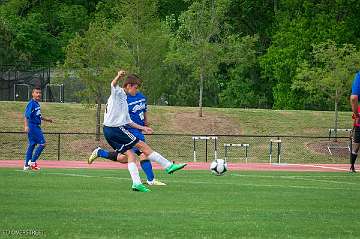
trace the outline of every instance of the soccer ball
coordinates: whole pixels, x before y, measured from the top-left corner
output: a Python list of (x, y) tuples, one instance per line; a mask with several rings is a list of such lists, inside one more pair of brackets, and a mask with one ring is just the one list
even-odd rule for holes
[(228, 170), (226, 161), (222, 159), (216, 159), (211, 163), (210, 168), (210, 169), (216, 176), (220, 176), (222, 175)]

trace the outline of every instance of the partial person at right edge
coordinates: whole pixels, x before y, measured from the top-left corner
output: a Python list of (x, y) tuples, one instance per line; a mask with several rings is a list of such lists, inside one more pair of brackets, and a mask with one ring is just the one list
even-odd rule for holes
[(360, 111), (360, 107), (358, 103), (359, 102), (360, 90), (360, 72), (357, 72), (353, 81), (352, 86), (352, 92), (350, 98), (350, 102), (353, 114), (352, 115), (353, 123), (354, 121), (352, 133), (353, 144), (352, 151), (350, 157), (350, 172), (355, 173), (356, 173), (355, 166), (355, 162), (357, 158), (360, 146), (360, 117), (359, 113)]

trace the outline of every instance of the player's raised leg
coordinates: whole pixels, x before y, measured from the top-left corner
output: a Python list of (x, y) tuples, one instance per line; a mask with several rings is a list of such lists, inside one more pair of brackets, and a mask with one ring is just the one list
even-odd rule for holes
[(108, 150), (97, 147), (98, 148), (94, 149), (92, 153), (88, 159), (88, 164), (92, 164), (98, 157), (108, 159), (115, 162), (126, 163), (128, 162), (126, 156), (117, 152), (118, 151), (108, 151)]
[(165, 170), (168, 174), (171, 174), (183, 168), (188, 164), (185, 163), (179, 163), (181, 164), (172, 163), (164, 157), (158, 153), (152, 150), (147, 144), (142, 141), (139, 141), (135, 146), (141, 150), (149, 160), (159, 163)]
[(134, 150), (136, 154), (138, 154), (141, 160), (140, 163), (141, 167), (143, 170), (147, 178), (146, 184), (153, 186), (166, 186), (166, 184), (156, 179), (154, 174), (153, 171), (152, 165), (150, 161), (150, 160), (147, 159), (146, 155), (136, 148), (135, 151), (133, 148), (133, 152)]
[[(128, 160), (126, 155), (118, 153), (119, 152), (113, 151), (109, 151), (105, 149), (99, 147), (95, 149), (94, 150), (88, 159), (88, 163), (91, 164), (95, 161), (95, 159), (99, 157), (111, 160), (116, 162), (123, 163), (128, 163)], [(148, 185), (161, 186), (165, 186), (166, 184), (156, 179), (155, 178), (152, 167), (151, 162), (148, 160), (146, 158), (139, 150), (132, 150), (136, 152), (135, 153), (139, 152), (141, 160), (140, 163), (141, 167), (143, 170), (147, 178), (147, 183)]]

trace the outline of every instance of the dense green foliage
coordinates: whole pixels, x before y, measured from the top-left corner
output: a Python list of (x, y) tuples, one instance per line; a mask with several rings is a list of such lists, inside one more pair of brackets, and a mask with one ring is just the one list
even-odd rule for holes
[[(105, 81), (114, 75), (120, 66), (140, 75), (144, 82), (143, 90), (151, 103), (172, 105), (269, 108), (284, 109), (311, 109), (330, 110), (334, 108), (334, 95), (325, 94), (319, 91), (309, 91), (302, 87), (296, 87), (299, 78), (298, 71), (304, 71), (305, 62), (310, 70), (313, 66), (323, 71), (327, 69), (314, 58), (317, 46), (332, 41), (335, 47), (342, 48), (345, 44), (357, 53), (360, 46), (360, 2), (356, 0), (320, 1), (306, 0), (258, 0), (149, 0), (145, 1), (115, 0), (68, 0), (64, 1), (54, 0), (39, 1), (21, 0), (5, 0), (0, 3), (0, 64), (48, 62), (55, 67), (65, 66), (65, 70), (72, 75), (63, 79), (68, 91), (94, 101), (97, 97), (104, 98)], [(360, 69), (357, 61), (349, 60), (355, 64), (346, 68), (346, 78), (337, 78), (337, 84), (349, 86), (356, 70)], [(350, 89), (346, 89), (338, 102), (339, 109), (349, 109), (347, 97), (350, 93)], [(78, 89), (84, 89), (79, 95)]]
[[(167, 187), (153, 187), (150, 193), (137, 193), (130, 190), (131, 181), (128, 170), (55, 169), (44, 169), (40, 172), (24, 172), (14, 169), (0, 169), (0, 193), (2, 222), (0, 226), (0, 237), (5, 238), (168, 238), (357, 238), (360, 232), (358, 219), (359, 211), (358, 205), (354, 200), (360, 196), (359, 186), (360, 176), (346, 173), (336, 173), (242, 172), (230, 171), (222, 177), (216, 177), (209, 172), (196, 170), (182, 171), (170, 176), (160, 171), (155, 171), (158, 178), (167, 183)], [(37, 235), (14, 236), (24, 230), (34, 230)]]

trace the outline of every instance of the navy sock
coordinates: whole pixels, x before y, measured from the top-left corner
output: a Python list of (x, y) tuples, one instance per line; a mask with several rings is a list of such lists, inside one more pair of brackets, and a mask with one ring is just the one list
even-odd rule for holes
[(146, 175), (148, 181), (152, 181), (154, 179), (154, 175), (151, 162), (150, 161), (150, 160), (145, 159), (147, 160), (142, 160), (140, 163), (141, 167)]
[(98, 152), (98, 156), (100, 157), (114, 161), (117, 161), (117, 157), (119, 153), (115, 151), (110, 151), (112, 152), (103, 149), (99, 149)]
[(99, 149), (98, 152), (98, 156), (104, 158), (108, 159), (109, 157), (109, 151), (103, 149)]

